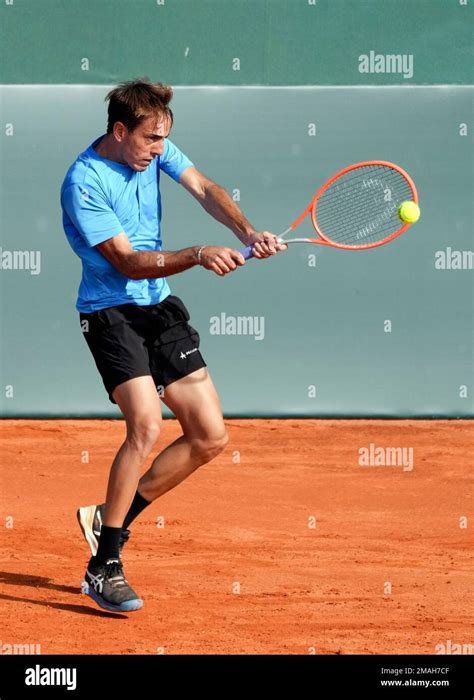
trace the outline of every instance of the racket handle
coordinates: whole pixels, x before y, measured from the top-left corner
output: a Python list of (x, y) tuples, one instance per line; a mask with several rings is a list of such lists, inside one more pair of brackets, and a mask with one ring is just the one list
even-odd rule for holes
[(253, 257), (253, 246), (251, 245), (240, 250), (240, 252), (243, 256), (246, 261), (252, 257)]

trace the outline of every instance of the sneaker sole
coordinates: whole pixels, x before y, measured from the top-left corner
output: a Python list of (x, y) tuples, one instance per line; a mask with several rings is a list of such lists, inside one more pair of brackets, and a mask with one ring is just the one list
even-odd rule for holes
[(98, 545), (98, 540), (93, 531), (93, 523), (95, 510), (94, 506), (80, 507), (77, 512), (77, 518), (84, 537), (89, 545), (91, 552), (94, 557), (97, 553)]
[(119, 605), (112, 604), (105, 600), (92, 588), (89, 585), (84, 579), (81, 584), (81, 589), (82, 593), (87, 595), (93, 599), (101, 608), (112, 612), (130, 612), (138, 610), (142, 608), (144, 603), (142, 599), (135, 599), (126, 601)]

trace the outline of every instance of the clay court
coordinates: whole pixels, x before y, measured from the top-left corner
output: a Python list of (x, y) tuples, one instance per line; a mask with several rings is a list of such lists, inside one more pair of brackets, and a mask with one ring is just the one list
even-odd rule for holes
[[(101, 501), (112, 459), (125, 434), (125, 422), (112, 420), (4, 420), (1, 479), (3, 532), (1, 547), (2, 644), (40, 644), (42, 654), (254, 654), (435, 654), (437, 646), (471, 642), (472, 528), (463, 526), (472, 520), (472, 456), (474, 433), (472, 421), (350, 420), (226, 420), (231, 442), (224, 453), (153, 504), (132, 525), (132, 537), (124, 553), (127, 574), (146, 602), (142, 610), (125, 616), (101, 611), (79, 589), (89, 553), (74, 516), (78, 506)], [(371, 445), (413, 447), (413, 470), (398, 466), (360, 466), (358, 449)], [(181, 433), (176, 420), (165, 420), (157, 451), (171, 442)]]

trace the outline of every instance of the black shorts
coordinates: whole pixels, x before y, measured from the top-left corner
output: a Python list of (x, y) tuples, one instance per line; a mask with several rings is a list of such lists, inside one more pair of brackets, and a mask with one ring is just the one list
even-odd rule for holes
[(90, 313), (80, 313), (81, 329), (93, 356), (111, 402), (116, 403), (111, 394), (118, 385), (130, 379), (141, 376), (151, 375), (158, 390), (207, 365), (199, 350), (200, 339), (197, 331), (188, 323), (190, 316), (183, 302), (176, 296), (170, 295), (156, 305), (140, 306), (133, 304), (125, 304), (100, 310)]

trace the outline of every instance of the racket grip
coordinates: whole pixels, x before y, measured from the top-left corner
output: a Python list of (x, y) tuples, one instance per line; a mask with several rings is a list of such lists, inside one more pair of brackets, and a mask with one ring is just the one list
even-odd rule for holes
[(243, 256), (246, 261), (252, 257), (253, 257), (253, 246), (251, 245), (240, 250), (240, 252)]

